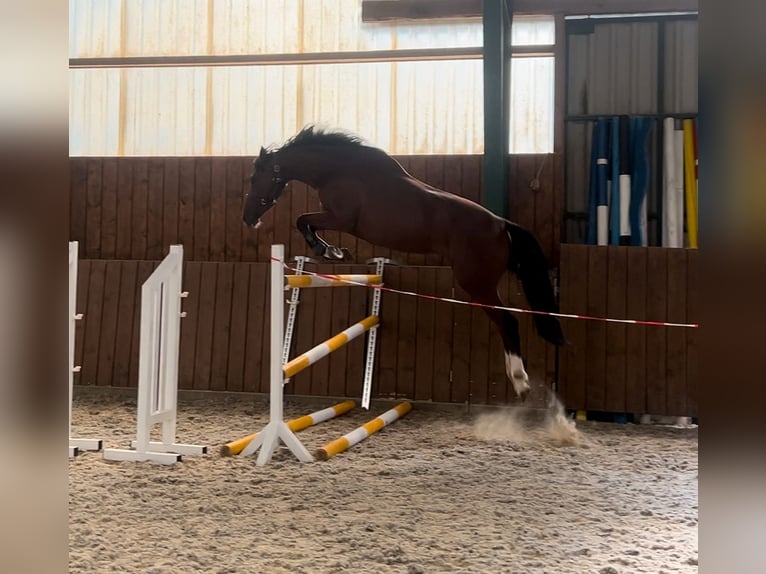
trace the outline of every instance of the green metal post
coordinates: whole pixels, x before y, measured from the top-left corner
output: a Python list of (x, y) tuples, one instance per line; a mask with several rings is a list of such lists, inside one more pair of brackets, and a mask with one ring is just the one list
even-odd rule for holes
[(483, 0), (483, 28), (484, 126), (484, 144), (482, 204), (498, 215), (504, 217), (508, 216), (508, 179), (509, 171), (508, 152), (510, 109), (510, 62), (511, 28), (513, 9), (513, 0)]

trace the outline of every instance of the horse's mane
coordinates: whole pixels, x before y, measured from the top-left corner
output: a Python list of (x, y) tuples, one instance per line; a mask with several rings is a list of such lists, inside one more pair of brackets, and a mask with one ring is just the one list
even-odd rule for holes
[(308, 146), (314, 145), (321, 146), (346, 147), (367, 147), (363, 139), (358, 136), (338, 130), (329, 131), (312, 125), (308, 125), (279, 148), (273, 151), (283, 151), (289, 148)]
[(402, 171), (401, 165), (384, 151), (378, 148), (369, 145), (359, 136), (338, 129), (328, 130), (311, 125), (307, 125), (297, 134), (278, 147), (273, 147), (265, 151), (266, 156), (290, 150), (295, 150), (307, 147), (324, 147), (336, 150), (357, 150), (369, 153), (373, 156), (381, 159), (383, 164), (397, 171)]

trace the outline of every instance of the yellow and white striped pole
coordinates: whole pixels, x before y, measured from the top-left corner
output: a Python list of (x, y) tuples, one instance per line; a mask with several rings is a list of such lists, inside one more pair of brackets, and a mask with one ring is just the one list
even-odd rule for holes
[(367, 437), (400, 418), (410, 411), (412, 407), (411, 403), (407, 402), (403, 402), (374, 419), (351, 432), (317, 450), (315, 455), (317, 459), (326, 460), (344, 451), (366, 439)]
[(345, 275), (335, 275), (324, 277), (309, 275), (290, 275), (286, 276), (286, 286), (290, 288), (333, 287), (361, 285), (380, 285), (382, 282), (382, 275), (347, 274)]
[(369, 316), (322, 343), (285, 364), (283, 368), (284, 374), (284, 378), (289, 379), (309, 366), (348, 343), (348, 342), (361, 335), (379, 323), (379, 317), (375, 316)]
[[(356, 404), (354, 400), (348, 400), (338, 404), (292, 420), (287, 422), (288, 428), (294, 433), (344, 414), (355, 408)], [(221, 448), (220, 452), (221, 456), (233, 456), (239, 454), (251, 441), (257, 437), (258, 433), (255, 433), (228, 443)]]

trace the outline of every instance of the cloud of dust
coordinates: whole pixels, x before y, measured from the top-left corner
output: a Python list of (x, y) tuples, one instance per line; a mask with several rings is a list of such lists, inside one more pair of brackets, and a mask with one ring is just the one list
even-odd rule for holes
[(586, 446), (586, 442), (583, 436), (576, 427), (575, 419), (567, 417), (562, 404), (558, 399), (554, 397), (553, 403), (549, 408), (544, 427), (543, 433), (550, 442), (557, 446)]
[(474, 435), (480, 440), (489, 442), (494, 441), (502, 441), (520, 444), (528, 444), (532, 443), (556, 446), (588, 447), (587, 441), (577, 428), (574, 420), (566, 416), (563, 406), (554, 396), (542, 424), (531, 422), (531, 417), (525, 416), (525, 409), (511, 409), (504, 411), (479, 415), (474, 424)]

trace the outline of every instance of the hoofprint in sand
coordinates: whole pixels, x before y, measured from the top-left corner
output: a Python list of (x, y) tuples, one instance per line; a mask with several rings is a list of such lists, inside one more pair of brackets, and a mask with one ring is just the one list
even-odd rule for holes
[[(419, 408), (331, 461), (302, 464), (281, 448), (267, 467), (255, 467), (254, 457), (219, 457), (218, 446), (264, 428), (268, 412), (266, 397), (213, 395), (180, 399), (178, 437), (185, 442), (211, 445), (207, 456), (189, 456), (177, 465), (104, 461), (100, 453), (84, 453), (69, 462), (70, 511), (70, 572), (204, 573), (482, 573), (688, 573), (697, 571), (697, 429), (580, 422), (575, 425), (563, 416), (541, 418), (503, 410), (485, 413)], [(72, 427), (84, 435), (104, 436), (106, 447), (125, 447), (135, 434), (135, 401), (108, 392), (76, 394)], [(383, 402), (367, 412), (360, 409), (298, 433), (311, 452), (384, 411), (389, 405)], [(298, 416), (331, 405), (331, 400), (297, 401), (287, 398), (286, 417)]]

